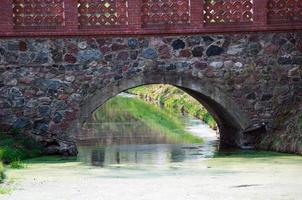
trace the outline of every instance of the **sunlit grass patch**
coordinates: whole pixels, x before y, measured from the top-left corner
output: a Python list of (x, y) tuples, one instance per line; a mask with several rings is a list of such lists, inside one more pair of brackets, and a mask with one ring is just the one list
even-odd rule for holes
[(8, 188), (0, 186), (0, 195), (10, 194), (12, 191), (12, 189), (10, 188)]
[(12, 161), (9, 165), (10, 168), (15, 169), (21, 169), (26, 168), (26, 165), (22, 162), (19, 160), (16, 160)]
[(173, 112), (169, 112), (168, 110), (164, 110), (155, 105), (149, 104), (142, 100), (134, 98), (130, 98), (118, 96), (111, 99), (99, 109), (94, 113), (94, 117), (95, 122), (102, 124), (103, 123), (110, 122), (118, 124), (120, 122), (129, 122), (133, 123), (137, 122), (141, 122), (156, 132), (158, 132), (167, 136), (171, 139), (175, 141), (183, 142), (188, 143), (201, 143), (203, 142), (202, 138), (193, 135), (186, 131), (185, 123), (180, 119), (178, 114)]
[(213, 129), (217, 129), (217, 125), (214, 119), (206, 109), (206, 108), (201, 105), (198, 101), (188, 94), (180, 89), (176, 87), (170, 85), (162, 84), (153, 84), (149, 85), (146, 85), (134, 88), (129, 90), (129, 92), (137, 95), (144, 100), (147, 97), (152, 99), (152, 101), (156, 102), (168, 109), (172, 110), (176, 112), (181, 112), (200, 119), (210, 126)]
[(0, 161), (0, 183), (2, 183), (5, 178), (4, 169), (3, 163)]

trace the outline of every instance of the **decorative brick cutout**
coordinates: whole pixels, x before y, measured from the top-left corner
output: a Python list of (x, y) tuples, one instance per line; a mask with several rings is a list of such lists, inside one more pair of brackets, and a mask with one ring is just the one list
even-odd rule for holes
[(64, 0), (13, 0), (13, 13), (14, 27), (56, 27), (64, 25)]
[(220, 24), (249, 23), (253, 22), (253, 0), (204, 0), (204, 23), (207, 24)]
[(189, 24), (190, 22), (190, 0), (142, 0), (142, 24), (145, 25), (156, 25), (177, 24)]
[(126, 0), (79, 0), (78, 7), (79, 26), (82, 27), (92, 27), (107, 26), (124, 25), (128, 25), (128, 1)]
[(267, 6), (268, 10), (267, 19), (269, 24), (279, 23), (298, 22), (302, 22), (302, 0), (269, 0)]

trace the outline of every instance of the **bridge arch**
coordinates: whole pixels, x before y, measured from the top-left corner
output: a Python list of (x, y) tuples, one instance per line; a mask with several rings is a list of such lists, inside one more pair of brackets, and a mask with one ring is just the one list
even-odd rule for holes
[(75, 137), (76, 133), (80, 130), (81, 126), (91, 117), (93, 112), (111, 98), (122, 92), (135, 87), (151, 84), (170, 84), (186, 92), (202, 104), (214, 118), (218, 125), (220, 132), (220, 147), (244, 147), (249, 142), (245, 140), (244, 141), (243, 132), (249, 128), (251, 124), (251, 121), (223, 89), (205, 81), (202, 85), (200, 79), (195, 77), (188, 73), (180, 72), (162, 72), (151, 70), (146, 72), (144, 72), (131, 77), (127, 77), (108, 85), (99, 90), (96, 90), (83, 104), (81, 108), (79, 117), (72, 123), (69, 132), (71, 137)]

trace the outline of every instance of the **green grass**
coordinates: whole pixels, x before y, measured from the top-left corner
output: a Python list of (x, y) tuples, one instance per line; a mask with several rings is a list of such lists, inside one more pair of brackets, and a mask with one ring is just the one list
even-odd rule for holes
[(8, 188), (5, 188), (0, 186), (0, 195), (3, 195), (11, 193), (12, 189)]
[(0, 160), (0, 195), (9, 194), (11, 191), (11, 189), (3, 187), (1, 184), (2, 182), (3, 184), (3, 182), (6, 177), (4, 173), (4, 166), (2, 162)]
[(29, 158), (37, 157), (42, 155), (42, 146), (31, 139), (20, 133), (16, 132), (5, 133), (0, 131), (0, 160), (4, 163), (8, 164), (12, 162)]
[(15, 169), (22, 169), (26, 167), (24, 163), (22, 162), (20, 161), (22, 160), (15, 160), (13, 161), (9, 164), (9, 166), (10, 168)]
[[(25, 168), (25, 164), (20, 160), (36, 157), (42, 155), (42, 148), (39, 144), (35, 142), (30, 138), (26, 137), (25, 135), (21, 134), (21, 130), (15, 129), (14, 129), (7, 133), (6, 133), (0, 130), (0, 183), (4, 182), (5, 176), (3, 163), (8, 165), (11, 168), (16, 169), (20, 169)], [(0, 187), (0, 194), (5, 194), (10, 193), (11, 189)]]
[(200, 119), (210, 126), (211, 128), (216, 129), (217, 127), (216, 121), (214, 119), (206, 109), (195, 99), (186, 93), (179, 89), (175, 87), (169, 85), (159, 84), (155, 84), (151, 85), (142, 86), (135, 88), (129, 90), (130, 93), (136, 94), (143, 99), (147, 97), (148, 99), (152, 99), (153, 102), (159, 103), (168, 109), (178, 112), (182, 112), (194, 117)]
[(4, 167), (2, 162), (0, 162), (0, 183), (2, 183), (4, 181), (5, 177), (4, 171)]
[(163, 133), (168, 136), (172, 139), (176, 141), (181, 141), (187, 143), (203, 143), (202, 139), (191, 134), (185, 131), (185, 126), (184, 122), (179, 119), (179, 116), (162, 109), (155, 105), (149, 104), (142, 100), (134, 98), (129, 98), (118, 96), (111, 99), (104, 105), (94, 113), (94, 120), (99, 123), (114, 122), (116, 123), (121, 122), (141, 122), (158, 132)]

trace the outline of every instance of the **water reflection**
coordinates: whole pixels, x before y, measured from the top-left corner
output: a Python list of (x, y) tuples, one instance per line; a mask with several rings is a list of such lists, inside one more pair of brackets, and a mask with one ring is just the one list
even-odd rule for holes
[[(217, 139), (216, 132), (199, 120), (172, 112), (163, 108), (159, 110), (156, 106), (138, 100), (131, 96), (123, 95), (118, 98), (106, 104), (95, 114), (93, 123), (86, 123), (77, 137), (79, 154), (78, 157), (80, 161), (96, 166), (103, 167), (113, 165), (137, 164), (160, 165), (175, 162), (190, 162), (211, 157), (215, 154)], [(144, 117), (142, 119), (140, 109), (149, 111), (144, 113)], [(163, 126), (166, 122), (168, 126)], [(177, 124), (186, 124), (180, 126)], [(104, 121), (109, 120), (109, 122)]]
[[(213, 156), (216, 150), (217, 139), (214, 131), (210, 129), (200, 121), (192, 119), (186, 119), (187, 128), (191, 133), (204, 138), (204, 143), (200, 144), (186, 144), (186, 142), (176, 141), (168, 136), (158, 132), (154, 132), (149, 128), (136, 124), (135, 127), (128, 128), (115, 124), (114, 131), (109, 131), (109, 125), (91, 125), (89, 135), (86, 133), (85, 137), (80, 140), (78, 144), (79, 154), (78, 156), (81, 161), (92, 165), (101, 167), (114, 165), (135, 164), (161, 165), (173, 162), (186, 162), (199, 161)], [(103, 131), (98, 130), (101, 126)]]
[(142, 122), (135, 121), (137, 122), (117, 123), (116, 122), (110, 123), (86, 123), (82, 129), (81, 133), (79, 134), (77, 138), (79, 146), (89, 146), (93, 145), (96, 146), (111, 145), (134, 144), (168, 144), (185, 143), (186, 141), (181, 138), (173, 137), (169, 135), (163, 131), (152, 129), (152, 127), (147, 126)]
[[(86, 163), (90, 163), (95, 166), (101, 166), (119, 164), (152, 164), (156, 165), (165, 164), (171, 162), (182, 162), (192, 160), (201, 159), (206, 157), (205, 151), (203, 152), (202, 146), (193, 146), (174, 144), (157, 144), (159, 145), (153, 144), (155, 145), (121, 145), (111, 146), (100, 148), (89, 147), (87, 148), (81, 148), (79, 158)], [(208, 154), (207, 156), (211, 156), (213, 154)]]

